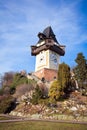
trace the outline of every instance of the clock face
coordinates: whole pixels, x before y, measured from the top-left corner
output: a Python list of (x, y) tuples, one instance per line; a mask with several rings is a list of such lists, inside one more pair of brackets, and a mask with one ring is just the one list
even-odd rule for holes
[(44, 55), (41, 55), (40, 60), (40, 62), (43, 62), (44, 59)]
[(44, 64), (45, 62), (45, 56), (44, 52), (41, 52), (39, 56), (39, 61), (40, 65)]
[(52, 62), (53, 61), (56, 65), (57, 63), (57, 55), (55, 54), (51, 54), (51, 58), (50, 56)]

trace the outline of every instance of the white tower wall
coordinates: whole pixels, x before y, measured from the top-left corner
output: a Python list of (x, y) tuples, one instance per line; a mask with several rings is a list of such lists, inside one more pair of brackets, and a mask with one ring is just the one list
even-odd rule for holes
[(45, 50), (47, 51), (42, 51), (37, 55), (36, 56), (36, 60), (35, 71), (38, 71), (44, 68), (52, 69), (57, 70), (58, 70), (59, 59), (60, 57), (58, 54), (50, 50)]

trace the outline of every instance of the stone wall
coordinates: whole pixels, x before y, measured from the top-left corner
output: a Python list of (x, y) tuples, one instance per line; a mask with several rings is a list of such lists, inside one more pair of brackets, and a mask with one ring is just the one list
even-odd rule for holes
[(51, 81), (57, 78), (57, 70), (49, 69), (46, 68), (42, 69), (36, 72), (34, 72), (34, 75), (41, 79), (43, 78), (47, 81)]

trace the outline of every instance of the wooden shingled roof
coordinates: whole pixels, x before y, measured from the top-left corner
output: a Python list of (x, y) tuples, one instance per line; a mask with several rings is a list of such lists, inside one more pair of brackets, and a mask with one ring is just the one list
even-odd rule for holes
[[(31, 46), (31, 55), (35, 55), (34, 56), (38, 54), (42, 51), (44, 50), (48, 50), (48, 49), (53, 51), (60, 55), (60, 56), (64, 56), (65, 52), (64, 48), (66, 47), (64, 45), (60, 45), (58, 42), (52, 29), (50, 25), (49, 28), (48, 26), (45, 30), (44, 28), (44, 31), (41, 33), (42, 32), (38, 33), (39, 40), (36, 45)], [(43, 44), (39, 44), (42, 42), (45, 42)]]
[(48, 26), (48, 27), (44, 29), (43, 33), (39, 33), (38, 36), (40, 38), (39, 41), (46, 39), (52, 39), (57, 43), (59, 44), (52, 29), (51, 26)]

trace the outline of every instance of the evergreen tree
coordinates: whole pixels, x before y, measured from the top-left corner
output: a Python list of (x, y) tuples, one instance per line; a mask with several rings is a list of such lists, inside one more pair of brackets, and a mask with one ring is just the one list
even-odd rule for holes
[(71, 79), (70, 68), (67, 64), (63, 63), (59, 65), (58, 74), (58, 81), (61, 87), (61, 91), (67, 93), (68, 91), (68, 89), (71, 83)]
[(49, 93), (50, 100), (52, 103), (56, 101), (60, 98), (61, 94), (61, 90), (60, 92), (61, 88), (59, 83), (56, 79), (52, 84), (50, 88)]
[(53, 102), (54, 100), (54, 102), (62, 98), (64, 94), (66, 94), (70, 92), (69, 88), (71, 87), (71, 79), (70, 68), (67, 64), (63, 63), (59, 65), (58, 74), (58, 79), (53, 82), (50, 88), (49, 93), (50, 100)]
[(38, 102), (43, 96), (42, 92), (39, 86), (37, 85), (34, 92), (32, 96), (32, 101), (31, 101), (34, 105), (38, 104)]
[(75, 61), (77, 64), (75, 68), (74, 69), (75, 76), (79, 86), (79, 88), (82, 92), (84, 89), (87, 91), (87, 86), (86, 88), (87, 84), (87, 61), (84, 56), (83, 53), (78, 53), (77, 58), (76, 57)]

